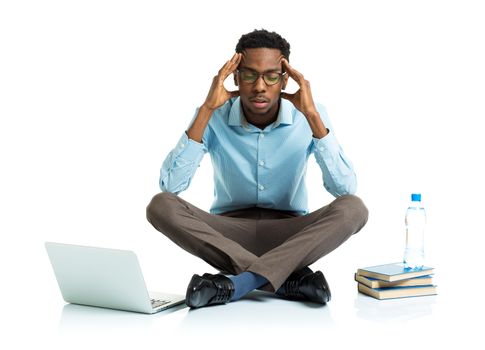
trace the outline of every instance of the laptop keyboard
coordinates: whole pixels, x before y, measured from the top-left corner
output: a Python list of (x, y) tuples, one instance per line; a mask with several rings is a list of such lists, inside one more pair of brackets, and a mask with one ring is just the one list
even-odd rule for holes
[(153, 299), (151, 299), (152, 308), (156, 308), (160, 306), (162, 306), (166, 304), (170, 303), (170, 300)]

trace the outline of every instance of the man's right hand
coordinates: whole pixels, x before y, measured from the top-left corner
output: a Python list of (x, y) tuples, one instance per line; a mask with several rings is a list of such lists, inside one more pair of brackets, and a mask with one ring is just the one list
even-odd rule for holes
[(214, 78), (210, 90), (204, 103), (199, 110), (197, 115), (194, 121), (190, 127), (186, 132), (189, 138), (197, 142), (201, 143), (204, 132), (214, 110), (221, 106), (232, 97), (239, 96), (239, 91), (227, 91), (224, 86), (224, 82), (227, 77), (236, 70), (242, 58), (242, 54), (237, 53), (219, 70), (218, 74)]
[(228, 76), (236, 70), (240, 62), (242, 57), (242, 53), (235, 53), (233, 57), (228, 61), (224, 65), (219, 71), (217, 75), (213, 79), (211, 87), (203, 106), (212, 111), (218, 108), (224, 104), (228, 100), (233, 97), (239, 96), (239, 91), (228, 91), (224, 86), (224, 82)]

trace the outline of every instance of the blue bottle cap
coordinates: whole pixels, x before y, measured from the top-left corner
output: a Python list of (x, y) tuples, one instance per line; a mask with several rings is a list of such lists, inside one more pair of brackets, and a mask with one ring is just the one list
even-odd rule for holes
[(412, 201), (416, 201), (420, 202), (421, 200), (421, 194), (411, 194), (411, 199)]

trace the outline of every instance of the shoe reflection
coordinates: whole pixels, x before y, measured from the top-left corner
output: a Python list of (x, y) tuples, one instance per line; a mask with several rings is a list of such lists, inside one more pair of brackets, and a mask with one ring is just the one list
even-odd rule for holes
[(214, 329), (223, 330), (239, 329), (243, 326), (247, 328), (264, 330), (273, 329), (279, 332), (283, 329), (312, 329), (331, 328), (336, 326), (331, 314), (330, 302), (325, 305), (304, 301), (287, 300), (272, 293), (256, 290), (249, 293), (239, 300), (220, 305), (213, 305), (189, 310), (179, 325), (178, 331), (200, 332), (202, 334)]

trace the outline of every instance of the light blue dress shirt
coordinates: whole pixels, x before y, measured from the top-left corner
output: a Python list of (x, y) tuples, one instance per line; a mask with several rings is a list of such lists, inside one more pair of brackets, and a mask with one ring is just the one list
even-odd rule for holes
[[(243, 114), (239, 97), (235, 97), (213, 112), (212, 116), (204, 132), (201, 144), (189, 138), (185, 131), (175, 147), (168, 155), (161, 166), (159, 184), (162, 191), (178, 194), (187, 189), (205, 153), (209, 152), (214, 170), (214, 199), (209, 212), (215, 214), (251, 207), (258, 207), (298, 212), (299, 216), (308, 214), (307, 193), (305, 180), (308, 158), (313, 153), (322, 172), (323, 184), (326, 190), (336, 197), (346, 194), (353, 194), (356, 190), (356, 177), (351, 162), (344, 154), (336, 139), (324, 105), (316, 105), (321, 118), (329, 133), (321, 139), (313, 137), (311, 129), (304, 115), (296, 109), (292, 103), (285, 99), (281, 99), (279, 111), (276, 121), (261, 130), (248, 122)], [(198, 107), (189, 126), (191, 126), (198, 112)]]

